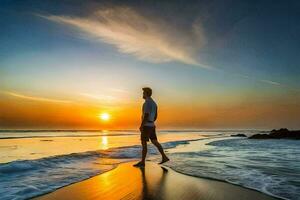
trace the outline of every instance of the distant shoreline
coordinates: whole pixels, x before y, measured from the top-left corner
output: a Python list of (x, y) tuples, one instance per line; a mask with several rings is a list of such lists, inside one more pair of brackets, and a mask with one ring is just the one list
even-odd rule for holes
[[(139, 130), (137, 129), (0, 129), (0, 133), (3, 132), (98, 132), (109, 131), (122, 132), (120, 131), (135, 132)], [(240, 131), (257, 131), (268, 132), (271, 130), (267, 129), (160, 129), (158, 128), (159, 131), (166, 132), (183, 132), (181, 131), (190, 132), (208, 132), (206, 131), (212, 132), (217, 131), (215, 132), (221, 131), (225, 132)]]

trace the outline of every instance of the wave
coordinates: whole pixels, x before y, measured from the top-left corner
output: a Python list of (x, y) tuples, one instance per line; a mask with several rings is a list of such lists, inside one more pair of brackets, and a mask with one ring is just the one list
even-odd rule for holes
[[(66, 155), (61, 155), (32, 160), (18, 160), (3, 164), (0, 164), (0, 174), (1, 178), (0, 185), (0, 192), (1, 200), (8, 200), (13, 199), (18, 200), (30, 198), (50, 192), (59, 188), (94, 176), (115, 168), (118, 164), (139, 158), (140, 157), (141, 147), (140, 145), (135, 145), (133, 146), (114, 148), (106, 150), (92, 151), (80, 153), (74, 153)], [(184, 141), (177, 141), (164, 143), (162, 144), (165, 149), (173, 148), (179, 145), (183, 145), (196, 140), (186, 140)], [(148, 152), (151, 156), (157, 154), (156, 149), (151, 145), (149, 145)]]
[[(196, 174), (191, 172), (186, 171), (167, 164), (167, 166), (171, 168), (173, 170), (181, 174), (190, 176), (199, 178), (203, 178), (211, 180), (218, 181), (226, 183), (229, 183), (238, 186), (256, 191), (269, 195), (278, 199), (290, 200), (289, 199), (272, 193), (267, 190), (266, 189), (267, 186), (273, 183), (265, 183), (265, 186), (260, 189), (254, 186), (250, 187), (252, 186), (243, 185), (243, 184), (232, 181), (225, 178), (219, 178), (211, 176), (201, 175)], [(265, 181), (264, 177), (259, 177), (258, 176), (257, 181), (260, 179)], [(232, 167), (236, 169), (238, 168), (236, 167)], [(247, 175), (249, 175), (248, 173)]]
[[(299, 141), (287, 140), (274, 140), (256, 141), (244, 139), (222, 139), (207, 143), (211, 148), (205, 150), (195, 149), (191, 152), (176, 152), (171, 154), (173, 162), (166, 163), (167, 166), (178, 172), (189, 175), (217, 180), (227, 182), (244, 187), (256, 190), (275, 197), (283, 199), (287, 199), (298, 200), (300, 193), (300, 156)], [(194, 146), (200, 146), (195, 142)]]
[[(187, 145), (189, 151), (182, 151), (183, 148), (170, 150), (169, 154), (173, 162), (170, 162), (165, 165), (176, 171), (187, 175), (212, 179), (227, 182), (244, 187), (256, 190), (278, 198), (296, 200), (300, 194), (300, 174), (300, 156), (299, 141), (279, 140), (255, 141), (244, 139), (229, 138), (227, 137), (220, 138), (218, 134), (213, 137), (205, 139), (188, 140), (168, 142), (162, 144), (165, 149), (171, 149), (183, 145)], [(3, 164), (0, 164), (0, 193), (1, 199), (5, 200), (14, 199), (19, 200), (30, 198), (50, 192), (59, 188), (91, 177), (105, 172), (114, 168), (120, 163), (138, 159), (140, 157), (141, 145), (134, 145), (132, 146), (113, 148), (106, 150), (93, 151), (55, 156), (33, 160), (18, 160)], [(158, 160), (157, 151), (152, 145), (149, 145), (148, 152), (151, 155), (150, 160)], [(208, 148), (203, 149), (203, 144), (206, 144)], [(193, 148), (189, 147), (193, 144)]]
[[(79, 159), (85, 159), (85, 160), (89, 159), (104, 158), (119, 159), (132, 158), (136, 158), (140, 156), (141, 145), (134, 145), (127, 147), (120, 147), (108, 149), (106, 150), (90, 151), (78, 153), (74, 153), (65, 155), (60, 155), (54, 156), (33, 160), (19, 160), (6, 163), (0, 165), (0, 173), (12, 173), (20, 171), (40, 169), (42, 167), (51, 167), (58, 164), (63, 163), (71, 163)], [(187, 144), (192, 141), (197, 141), (195, 140), (188, 140), (168, 142), (161, 144), (166, 149), (174, 148), (179, 145)], [(154, 154), (158, 151), (151, 145), (149, 148), (149, 155)]]
[[(105, 130), (0, 130), (0, 139), (16, 139), (37, 138), (41, 138), (64, 137), (86, 137), (109, 136), (118, 136), (135, 135), (140, 133), (136, 130), (111, 130), (113, 131), (108, 130), (104, 131)], [(263, 133), (266, 131), (261, 131), (253, 130), (249, 131), (243, 130), (208, 130), (186, 129), (180, 130), (159, 130), (160, 133), (170, 133), (174, 134), (179, 133), (201, 133), (201, 135), (209, 137), (214, 136), (222, 136), (239, 133), (250, 133), (250, 135), (256, 133)]]
[(125, 133), (120, 133), (118, 134), (115, 133), (111, 134), (95, 134), (79, 135), (73, 134), (75, 135), (46, 135), (32, 136), (34, 135), (28, 136), (0, 136), (0, 140), (3, 139), (21, 139), (38, 138), (53, 138), (70, 137), (93, 137), (110, 136), (122, 136), (135, 135), (138, 133), (129, 133), (123, 134)]
[(89, 130), (85, 131), (71, 130), (63, 131), (65, 130), (33, 130), (35, 131), (29, 130), (8, 131), (1, 131), (0, 129), (0, 140), (3, 139), (19, 139), (36, 138), (40, 138), (69, 137), (91, 137), (112, 136), (123, 136), (136, 135), (139, 133), (136, 131), (130, 131), (132, 130), (126, 131), (105, 131)]

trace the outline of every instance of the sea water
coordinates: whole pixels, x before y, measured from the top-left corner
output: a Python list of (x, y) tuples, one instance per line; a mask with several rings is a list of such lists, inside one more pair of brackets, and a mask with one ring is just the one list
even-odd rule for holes
[[(59, 188), (105, 172), (114, 168), (120, 163), (139, 159), (141, 150), (139, 143), (139, 133), (134, 131), (87, 132), (77, 131), (63, 131), (19, 132), (0, 132), (0, 170), (0, 198), (5, 200), (12, 199), (26, 199), (52, 191)], [(165, 164), (178, 172), (195, 176), (215, 179), (228, 182), (263, 192), (267, 194), (287, 199), (299, 199), (300, 193), (300, 141), (294, 140), (252, 140), (244, 138), (236, 138), (230, 137), (231, 134), (242, 133), (249, 135), (260, 132), (247, 130), (231, 131), (220, 130), (214, 131), (201, 131), (197, 130), (181, 131), (158, 131), (159, 138), (171, 161)], [(158, 153), (154, 147), (150, 144), (148, 160), (160, 161)]]
[[(222, 138), (222, 139), (198, 141), (191, 142), (184, 147), (179, 147), (171, 152), (172, 162), (165, 164), (179, 172), (194, 176), (210, 178), (228, 182), (260, 191), (267, 194), (285, 199), (300, 200), (300, 140), (279, 140), (277, 139), (259, 140), (243, 138)], [(204, 141), (207, 149), (200, 148)]]

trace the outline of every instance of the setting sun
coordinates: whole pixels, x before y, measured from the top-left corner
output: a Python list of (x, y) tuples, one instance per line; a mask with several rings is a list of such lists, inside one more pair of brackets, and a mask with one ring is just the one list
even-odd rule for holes
[(106, 113), (103, 113), (99, 115), (99, 118), (103, 121), (108, 121), (110, 118), (110, 114)]

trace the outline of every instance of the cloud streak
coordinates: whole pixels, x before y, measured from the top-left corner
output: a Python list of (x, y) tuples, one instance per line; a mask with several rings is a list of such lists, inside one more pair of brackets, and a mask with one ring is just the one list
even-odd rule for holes
[(93, 99), (99, 100), (102, 101), (106, 101), (110, 102), (112, 101), (116, 101), (116, 98), (112, 96), (106, 95), (94, 94), (84, 93), (80, 93), (81, 96), (87, 97)]
[[(44, 16), (46, 15), (40, 16), (54, 22), (69, 26), (75, 28), (86, 39), (93, 39), (97, 41), (107, 43), (113, 45), (122, 53), (132, 55), (142, 60), (154, 63), (159, 63), (175, 61), (190, 65), (198, 66), (210, 70), (219, 71), (247, 79), (254, 79), (246, 75), (227, 72), (219, 68), (201, 63), (198, 58), (197, 54), (204, 45), (206, 41), (200, 21), (198, 20), (191, 22), (189, 30), (184, 30), (169, 23), (165, 20), (154, 17), (147, 17), (141, 14), (137, 11), (129, 7), (119, 7), (115, 6), (94, 11), (90, 16), (85, 17), (63, 16), (52, 15)], [(256, 81), (276, 86), (280, 86), (283, 84), (268, 80), (256, 80)]]
[(72, 101), (62, 100), (46, 98), (33, 96), (24, 95), (19, 93), (11, 92), (3, 91), (5, 92), (1, 92), (11, 96), (23, 99), (35, 101), (39, 101), (55, 103), (72, 103)]
[(198, 60), (196, 54), (199, 49), (204, 45), (205, 41), (201, 25), (197, 20), (191, 24), (190, 30), (181, 30), (161, 19), (153, 17), (145, 17), (135, 10), (129, 7), (113, 7), (95, 11), (92, 15), (85, 17), (59, 16), (54, 15), (46, 16), (41, 16), (52, 21), (70, 26), (80, 31), (88, 39), (93, 38), (101, 42), (104, 42), (115, 46), (120, 52), (132, 55), (141, 60), (156, 63), (160, 63), (172, 61), (177, 61), (186, 64), (200, 66), (204, 68), (211, 68), (210, 66), (202, 65)]
[(260, 80), (261, 82), (266, 83), (273, 85), (281, 86), (283, 84), (280, 83), (268, 80)]

